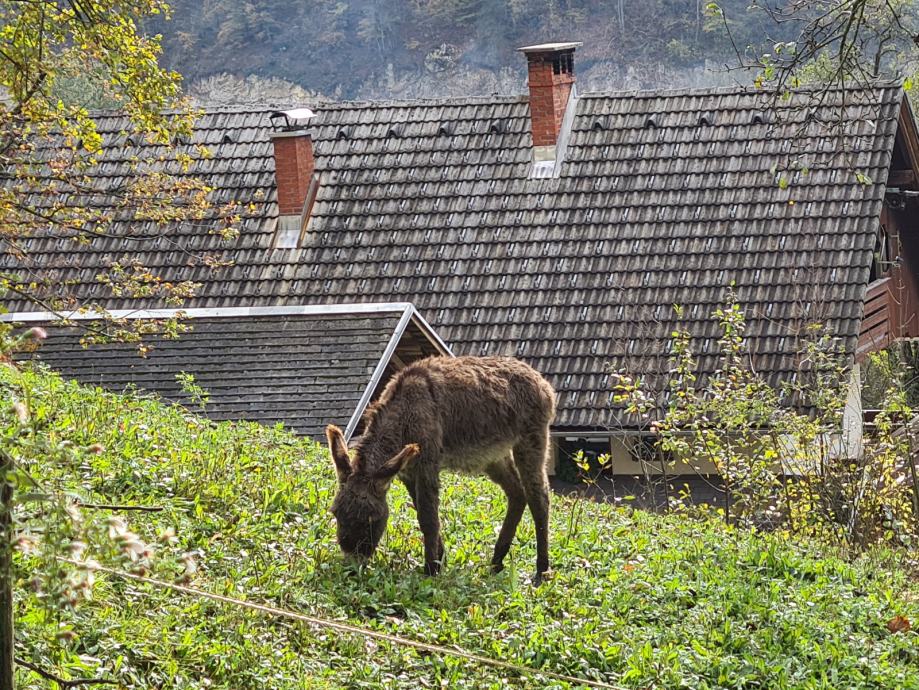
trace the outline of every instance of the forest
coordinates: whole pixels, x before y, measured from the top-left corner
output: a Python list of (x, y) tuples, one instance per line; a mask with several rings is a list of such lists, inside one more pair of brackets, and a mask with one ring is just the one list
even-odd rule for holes
[(164, 64), (184, 75), (192, 92), (213, 93), (216, 100), (236, 97), (255, 99), (261, 94), (254, 84), (265, 82), (268, 97), (281, 97), (278, 79), (310, 92), (339, 100), (396, 97), (430, 97), (519, 92), (524, 84), (523, 62), (514, 51), (522, 45), (558, 40), (582, 40), (577, 69), (582, 90), (651, 88), (724, 84), (750, 79), (725, 67), (738, 64), (737, 51), (752, 55), (791, 35), (796, 26), (776, 24), (765, 10), (742, 0), (727, 0), (719, 4), (724, 13), (713, 12), (712, 3), (696, 0), (420, 0), (311, 0), (296, 3), (283, 0), (176, 0), (171, 20), (157, 19), (149, 28), (163, 33)]

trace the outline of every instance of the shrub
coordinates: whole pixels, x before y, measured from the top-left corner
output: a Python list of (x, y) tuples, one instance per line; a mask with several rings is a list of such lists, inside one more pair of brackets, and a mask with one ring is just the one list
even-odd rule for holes
[[(649, 431), (657, 436), (659, 448), (697, 468), (711, 462), (723, 481), (726, 495), (725, 520), (741, 526), (778, 527), (797, 534), (815, 535), (857, 546), (883, 541), (908, 544), (919, 532), (919, 480), (911, 452), (913, 437), (919, 434), (912, 423), (914, 414), (902, 385), (888, 387), (871, 433), (859, 439), (848, 420), (857, 414), (856, 429), (861, 429), (860, 410), (846, 410), (852, 368), (835, 339), (819, 324), (808, 325), (801, 341), (795, 376), (775, 387), (751, 366), (743, 311), (730, 291), (727, 305), (712, 313), (720, 325), (719, 366), (710, 376), (699, 377), (688, 331), (673, 331), (669, 372), (663, 392), (650, 392), (642, 381), (623, 372), (615, 374), (613, 402), (625, 412), (646, 421)], [(875, 367), (883, 362), (883, 355), (875, 355)]]

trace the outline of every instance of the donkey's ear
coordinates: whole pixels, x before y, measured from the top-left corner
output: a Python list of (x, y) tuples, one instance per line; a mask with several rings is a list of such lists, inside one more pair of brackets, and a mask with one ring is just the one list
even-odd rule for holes
[(420, 454), (421, 450), (419, 445), (415, 444), (408, 444), (399, 453), (390, 459), (373, 474), (373, 478), (381, 480), (391, 478), (402, 470), (406, 465)]
[(352, 469), (346, 442), (342, 431), (336, 425), (328, 425), (326, 429), (326, 434), (330, 451), (335, 465), (337, 474), (340, 482), (345, 482), (352, 473)]

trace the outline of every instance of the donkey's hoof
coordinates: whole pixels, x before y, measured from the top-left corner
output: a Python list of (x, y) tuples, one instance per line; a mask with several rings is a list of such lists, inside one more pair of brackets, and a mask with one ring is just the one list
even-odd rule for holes
[(554, 579), (555, 573), (553, 570), (547, 570), (545, 571), (536, 573), (533, 579), (533, 585), (538, 587), (545, 582)]
[(493, 562), (490, 567), (492, 574), (497, 574), (503, 571), (505, 567), (503, 562)]

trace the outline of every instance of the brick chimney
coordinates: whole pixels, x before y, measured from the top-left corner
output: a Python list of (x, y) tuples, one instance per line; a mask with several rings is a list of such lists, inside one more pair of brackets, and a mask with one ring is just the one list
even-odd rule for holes
[(583, 44), (579, 42), (549, 43), (522, 47), (517, 50), (525, 54), (528, 64), (528, 80), (534, 159), (536, 163), (556, 160), (556, 149), (570, 96), (574, 90), (575, 81), (573, 60), (575, 49)]
[(286, 131), (270, 133), (274, 150), (275, 170), (279, 211), (281, 215), (301, 214), (315, 166), (311, 135), (305, 131)]
[(318, 187), (318, 181), (314, 178), (315, 164), (311, 135), (295, 121), (313, 117), (313, 112), (305, 109), (279, 111), (271, 114), (272, 121), (283, 116), (285, 124), (282, 131), (272, 132), (270, 136), (273, 146), (279, 215), (279, 222), (274, 247), (293, 248), (299, 246), (300, 236), (305, 225)]

